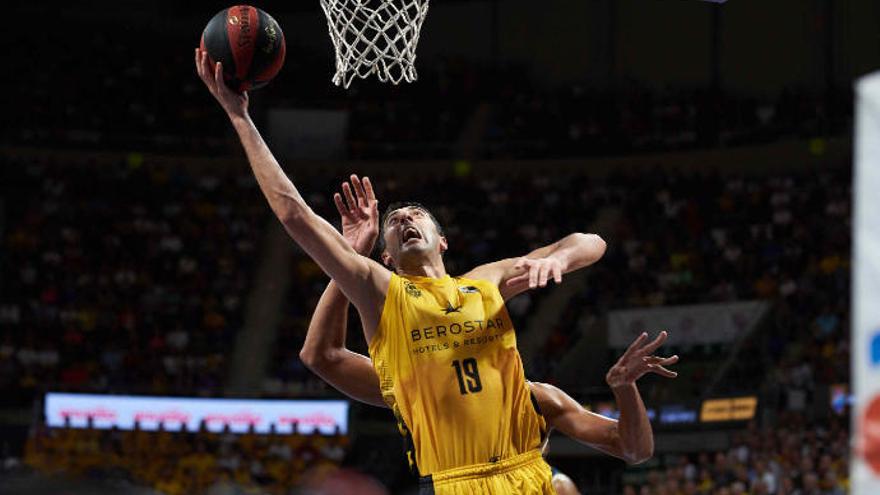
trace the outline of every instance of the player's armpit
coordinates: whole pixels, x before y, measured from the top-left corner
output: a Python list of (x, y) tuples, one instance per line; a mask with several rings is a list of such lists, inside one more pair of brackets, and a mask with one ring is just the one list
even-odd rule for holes
[(543, 416), (551, 427), (556, 429), (568, 437), (615, 457), (626, 460), (620, 443), (620, 439), (617, 433), (617, 421), (588, 411), (562, 390), (546, 383), (530, 382), (530, 386)]

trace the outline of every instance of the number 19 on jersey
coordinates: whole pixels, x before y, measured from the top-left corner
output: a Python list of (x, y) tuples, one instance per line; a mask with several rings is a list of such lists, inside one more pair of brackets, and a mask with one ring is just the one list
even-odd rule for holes
[(455, 369), (457, 377), (460, 394), (465, 395), (469, 393), (476, 393), (482, 391), (482, 386), (475, 358), (467, 358), (460, 361), (455, 359), (452, 364)]

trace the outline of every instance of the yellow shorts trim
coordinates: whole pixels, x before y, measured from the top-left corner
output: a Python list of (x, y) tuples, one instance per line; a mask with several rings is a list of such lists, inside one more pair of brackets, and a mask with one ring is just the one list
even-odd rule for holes
[(425, 477), (424, 481), (430, 481), (439, 493), (444, 485), (461, 483), (473, 480), (484, 479), (522, 469), (523, 475), (531, 478), (540, 485), (546, 483), (552, 487), (552, 474), (549, 466), (543, 459), (540, 450), (533, 450), (516, 456), (493, 463), (477, 464), (436, 472), (429, 477)]

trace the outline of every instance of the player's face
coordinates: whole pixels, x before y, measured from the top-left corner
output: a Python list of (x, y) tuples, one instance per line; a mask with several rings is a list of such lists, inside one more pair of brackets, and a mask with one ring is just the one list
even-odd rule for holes
[(441, 237), (433, 220), (425, 210), (417, 207), (405, 207), (394, 211), (387, 217), (384, 226), (385, 256), (389, 257), (395, 267), (400, 266), (400, 261), (410, 257), (416, 258), (430, 255), (432, 253), (442, 253), (446, 248), (445, 238)]

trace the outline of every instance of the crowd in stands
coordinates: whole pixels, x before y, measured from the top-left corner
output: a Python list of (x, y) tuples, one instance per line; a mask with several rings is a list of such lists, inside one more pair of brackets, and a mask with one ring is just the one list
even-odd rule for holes
[[(725, 382), (733, 387), (760, 386), (767, 371), (777, 369), (785, 383), (788, 368), (808, 361), (821, 384), (837, 383), (848, 379), (848, 311), (851, 189), (847, 169), (816, 174), (748, 177), (682, 177), (670, 176), (640, 177), (638, 184), (621, 185), (618, 191), (623, 216), (616, 224), (618, 248), (596, 268), (597, 308), (653, 306), (756, 299), (773, 302), (773, 319), (739, 351), (750, 358), (732, 369)], [(700, 395), (696, 387), (690, 394)]]
[[(688, 175), (657, 170), (649, 173), (617, 174), (600, 181), (563, 173), (537, 177), (531, 174), (455, 176), (400, 180), (378, 176), (373, 180), (383, 205), (398, 200), (418, 199), (435, 209), (449, 240), (450, 249), (445, 257), (450, 273), (459, 273), (485, 262), (526, 253), (572, 232), (597, 230), (610, 244), (604, 259), (589, 269), (589, 282), (562, 313), (543, 349), (526, 363), (530, 379), (557, 381), (555, 364), (582, 336), (581, 319), (600, 316), (612, 309), (763, 299), (774, 303), (770, 328), (746, 342), (742, 352), (751, 356), (746, 365), (733, 367), (731, 385), (757, 387), (772, 369), (770, 384), (790, 396), (792, 390), (806, 390), (804, 368), (817, 376), (808, 378), (823, 384), (847, 382), (850, 185), (847, 171), (828, 171), (818, 175), (724, 176), (709, 173)], [(279, 392), (281, 383), (307, 384), (310, 375), (295, 355), (303, 341), (311, 310), (327, 282), (316, 266), (303, 257), (297, 262), (297, 283), (288, 299), (292, 310), (280, 333), (285, 344), (279, 347), (271, 390)], [(729, 347), (705, 349), (669, 349), (700, 363), (686, 378), (662, 388), (680, 388), (679, 396), (700, 397), (719, 356), (728, 355)], [(510, 311), (517, 325), (525, 325), (525, 316), (547, 292), (534, 292), (510, 301)], [(349, 347), (366, 352), (357, 317), (352, 319)], [(608, 225), (596, 224), (600, 211), (615, 219)], [(333, 219), (337, 213), (324, 209)]]
[[(451, 246), (446, 258), (450, 273), (460, 273), (482, 263), (524, 253), (575, 231), (598, 231), (610, 244), (604, 259), (589, 270), (589, 283), (564, 309), (543, 349), (525, 363), (531, 379), (558, 381), (555, 364), (582, 337), (582, 319), (601, 316), (609, 309), (759, 299), (774, 302), (770, 328), (745, 343), (750, 365), (731, 368), (735, 384), (769, 388), (782, 402), (809, 395), (813, 385), (848, 382), (847, 356), (850, 189), (847, 172), (772, 176), (692, 175), (657, 171), (597, 179), (569, 172), (539, 176), (527, 172), (502, 174), (479, 172), (400, 178), (383, 172), (373, 178), (382, 204), (416, 198), (432, 208), (444, 227)], [(5, 205), (3, 281), (0, 287), (0, 320), (7, 329), (0, 342), (0, 386), (25, 404), (41, 389), (111, 392), (206, 395), (221, 393), (226, 365), (242, 320), (254, 263), (270, 215), (247, 169), (190, 172), (156, 164), (141, 164), (130, 156), (129, 161), (97, 172), (90, 163), (7, 162), (3, 174)], [(300, 254), (294, 265), (291, 288), (264, 392), (273, 397), (323, 396), (329, 387), (305, 369), (298, 356), (309, 318), (326, 281), (318, 268)], [(318, 213), (335, 219), (330, 197), (335, 188), (332, 178), (316, 177), (301, 184)], [(519, 327), (548, 291), (524, 295), (510, 303), (511, 314)], [(699, 396), (709, 376), (700, 368), (663, 390), (678, 388), (683, 395)], [(353, 314), (349, 346), (366, 352), (358, 321)], [(700, 362), (699, 349), (670, 349)], [(600, 213), (615, 219), (607, 225), (597, 223)]]
[(518, 70), (499, 78), (493, 98), (487, 100), (493, 111), (484, 137), (488, 156), (536, 158), (615, 154), (638, 151), (703, 148), (767, 142), (782, 139), (842, 133), (849, 125), (849, 93), (832, 91), (827, 94), (815, 94), (799, 89), (788, 89), (777, 95), (762, 98), (742, 96), (708, 88), (679, 88), (651, 89), (633, 81), (621, 81), (611, 89), (597, 89), (584, 84), (568, 84), (558, 88), (544, 89), (530, 81), (526, 72)]
[(669, 456), (666, 469), (652, 469), (639, 474), (640, 481), (626, 484), (621, 492), (625, 495), (843, 495), (849, 492), (849, 463), (850, 439), (848, 429), (844, 426), (845, 418), (821, 423), (806, 423), (800, 415), (790, 414), (785, 417), (784, 426), (776, 428), (752, 428), (736, 437), (730, 449), (716, 452), (702, 452), (693, 455)]
[(196, 432), (149, 431), (137, 430), (132, 431), (36, 427), (32, 432), (25, 449), (24, 462), (27, 467), (45, 476), (103, 480), (110, 479), (153, 488), (161, 495), (187, 495), (192, 494), (225, 495), (249, 493), (278, 495), (291, 493), (293, 488), (313, 481), (335, 471), (340, 465), (348, 449), (349, 439), (344, 435), (261, 434), (200, 431)]
[(96, 165), (73, 158), (60, 161), (6, 159), (1, 166), (4, 228), (2, 239), (0, 298), (0, 387), (8, 404), (28, 404), (44, 390), (60, 390), (88, 392), (190, 395), (218, 395), (226, 379), (227, 360), (241, 322), (256, 255), (269, 216), (248, 170), (188, 172), (173, 166), (142, 165), (132, 156), (128, 162)]
[[(840, 495), (848, 491), (847, 423), (810, 417), (827, 386), (849, 382), (849, 321), (851, 178), (846, 170), (754, 175), (639, 170), (592, 178), (573, 172), (478, 172), (463, 166), (453, 172), (402, 177), (383, 172), (372, 177), (383, 206), (397, 200), (417, 200), (429, 206), (443, 225), (450, 244), (446, 267), (455, 275), (487, 261), (524, 254), (574, 231), (597, 231), (609, 242), (605, 258), (589, 270), (588, 282), (561, 313), (544, 345), (525, 362), (529, 379), (562, 383), (559, 365), (592, 322), (614, 309), (762, 299), (772, 302), (771, 316), (739, 349), (739, 356), (713, 391), (717, 394), (754, 389), (778, 428), (752, 426), (727, 451), (665, 457), (662, 465), (626, 477), (625, 495)], [(0, 171), (0, 389), (7, 405), (29, 406), (46, 390), (131, 394), (221, 396), (270, 213), (248, 169), (195, 169), (146, 162), (134, 153), (112, 166), (77, 157), (62, 160), (2, 158)], [(817, 94), (799, 88), (759, 99), (702, 88), (651, 89), (629, 80), (605, 90), (579, 83), (547, 88), (521, 67), (486, 67), (464, 60), (435, 60), (420, 67), (419, 83), (397, 87), (358, 81), (348, 93), (329, 86), (325, 59), (291, 43), (286, 70), (253, 101), (258, 119), (270, 105), (293, 106), (305, 100), (350, 113), (345, 153), (355, 159), (461, 158), (544, 158), (735, 145), (840, 133), (849, 127), (851, 95), (846, 91)], [(171, 57), (155, 43), (187, 47), (194, 41), (172, 28), (160, 38), (148, 27), (126, 26), (126, 44), (113, 39), (106, 31), (83, 29), (74, 44), (65, 30), (13, 28), (22, 50), (52, 54), (51, 64), (34, 64), (31, 56), (10, 57), (0, 88), (14, 97), (0, 117), (3, 145), (226, 154), (230, 146), (228, 124), (192, 71), (188, 47)], [(226, 484), (283, 494), (302, 483), (308, 471), (335, 468), (349, 450), (347, 437), (47, 429), (37, 426), (28, 440), (24, 462), (38, 472), (121, 478), (166, 494), (222, 493)], [(304, 367), (298, 355), (310, 317), (327, 277), (300, 253), (262, 393), (268, 397), (323, 397), (337, 393)], [(683, 357), (677, 381), (641, 385), (647, 401), (701, 396), (729, 348), (665, 348)], [(329, 220), (337, 215), (329, 198), (338, 185), (327, 177), (303, 177), (299, 183), (317, 212)], [(548, 291), (523, 294), (509, 303), (510, 314), (520, 329)], [(348, 347), (367, 353), (356, 313), (352, 312)], [(598, 375), (578, 378), (585, 390), (604, 385)], [(565, 385), (567, 391), (585, 402), (589, 393)]]
[[(291, 39), (283, 72), (254, 99), (253, 110), (258, 120), (265, 121), (265, 110), (275, 106), (325, 108), (349, 113), (345, 150), (350, 158), (408, 159), (412, 158), (507, 157), (545, 158), (758, 143), (781, 138), (839, 134), (849, 129), (852, 96), (848, 90), (819, 92), (796, 88), (765, 96), (740, 95), (702, 87), (657, 89), (632, 80), (619, 80), (605, 88), (579, 82), (548, 84), (531, 74), (528, 68), (506, 63), (492, 65), (460, 58), (419, 59), (419, 82), (397, 86), (359, 80), (347, 91), (332, 86), (328, 80), (332, 65), (327, 53), (299, 46)], [(3, 92), (17, 95), (0, 118), (3, 143), (35, 146), (84, 147), (94, 149), (143, 149), (221, 154), (229, 150), (229, 125), (195, 75), (191, 63), (193, 40), (196, 18), (182, 20), (180, 26), (162, 25), (158, 36), (155, 26), (128, 23), (125, 36), (116, 38), (96, 19), (81, 19), (38, 31), (18, 25), (11, 34), (32, 53), (52, 53), (53, 64), (32, 64), (32, 57), (16, 56), (8, 62), (7, 71), (18, 76), (0, 82)], [(69, 43), (71, 24), (76, 26), (76, 43)]]

